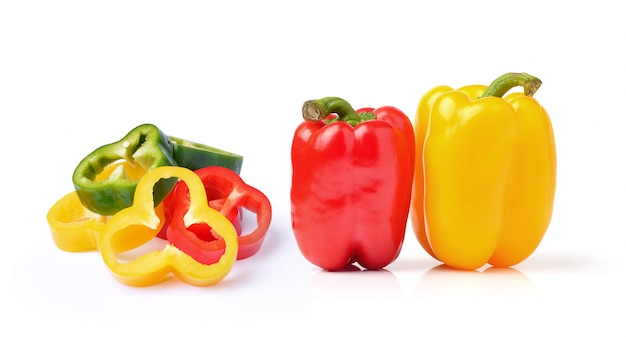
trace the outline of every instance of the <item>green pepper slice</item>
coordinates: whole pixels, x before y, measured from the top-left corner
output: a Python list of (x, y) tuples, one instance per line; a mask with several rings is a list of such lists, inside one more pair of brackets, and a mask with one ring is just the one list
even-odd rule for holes
[[(170, 138), (154, 125), (150, 124), (143, 124), (134, 128), (124, 137), (118, 141), (98, 148), (81, 160), (74, 172), (72, 178), (76, 192), (82, 204), (91, 211), (103, 215), (112, 215), (123, 209), (132, 205), (134, 194), (139, 180), (147, 171), (160, 166), (177, 166), (174, 156), (174, 146)], [(157, 206), (168, 194), (176, 182), (175, 178), (160, 180), (154, 187), (154, 202)]]
[(170, 140), (173, 144), (173, 150), (174, 158), (178, 165), (189, 169), (194, 170), (209, 166), (219, 166), (227, 168), (239, 174), (243, 163), (243, 156), (226, 151), (217, 148), (175, 137), (169, 136)]

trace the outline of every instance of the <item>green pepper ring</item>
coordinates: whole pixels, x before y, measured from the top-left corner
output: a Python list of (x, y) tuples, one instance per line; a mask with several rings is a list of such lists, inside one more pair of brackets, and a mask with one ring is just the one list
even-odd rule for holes
[[(147, 172), (152, 169), (161, 166), (177, 166), (173, 154), (173, 145), (168, 136), (154, 125), (150, 124), (143, 124), (134, 128), (124, 137), (116, 142), (101, 146), (82, 159), (76, 168), (72, 176), (75, 189), (82, 204), (91, 211), (103, 215), (112, 215), (132, 204), (138, 180), (127, 177), (123, 170), (117, 170), (107, 178), (103, 180), (96, 180), (96, 178), (106, 167), (119, 161), (125, 161), (140, 167)], [(154, 188), (154, 199), (156, 204), (160, 203), (176, 183), (176, 179), (158, 181)]]
[[(112, 215), (132, 204), (138, 180), (127, 177), (123, 169), (115, 170), (108, 178), (101, 180), (96, 180), (97, 175), (104, 171), (106, 167), (119, 161), (125, 161), (139, 167), (147, 172), (152, 169), (160, 166), (179, 166), (194, 170), (207, 166), (220, 166), (230, 169), (239, 174), (243, 163), (243, 157), (239, 155), (202, 144), (167, 135), (154, 125), (150, 124), (143, 124), (136, 127), (121, 139), (113, 143), (101, 146), (82, 159), (73, 173), (72, 178), (76, 192), (83, 206), (93, 212), (102, 215)], [(154, 187), (154, 200), (156, 206), (169, 194), (177, 179), (160, 180)]]

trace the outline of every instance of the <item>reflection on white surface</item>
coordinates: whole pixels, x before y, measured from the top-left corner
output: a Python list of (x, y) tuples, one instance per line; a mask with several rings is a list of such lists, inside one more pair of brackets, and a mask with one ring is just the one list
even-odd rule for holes
[(353, 269), (333, 272), (323, 271), (318, 272), (312, 276), (309, 283), (313, 300), (343, 300), (363, 297), (366, 293), (369, 299), (385, 298), (384, 299), (402, 298), (402, 289), (396, 276), (392, 272), (385, 270), (361, 270), (355, 267)]
[(360, 270), (356, 268), (352, 270), (334, 272), (320, 271), (311, 276), (308, 286), (310, 290), (309, 309), (309, 314), (317, 320), (332, 321), (358, 318), (361, 321), (376, 320), (380, 319), (380, 313), (395, 311), (404, 300), (402, 288), (396, 276), (392, 272), (385, 270)]
[(443, 298), (448, 297), (452, 298), (485, 297), (490, 298), (524, 296), (535, 295), (537, 291), (530, 278), (520, 271), (513, 268), (498, 268), (490, 267), (483, 270), (467, 271), (453, 269), (445, 265), (438, 265), (425, 272), (421, 277), (417, 285), (416, 292), (417, 298), (422, 297)]

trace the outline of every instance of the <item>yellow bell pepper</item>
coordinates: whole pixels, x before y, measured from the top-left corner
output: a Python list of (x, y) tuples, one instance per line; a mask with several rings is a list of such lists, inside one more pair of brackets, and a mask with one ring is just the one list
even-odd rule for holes
[[(524, 73), (508, 73), (495, 80), (490, 86), (474, 85), (455, 90), (447, 86), (439, 86), (432, 89), (421, 98), (416, 114), (416, 169), (411, 210), (411, 221), (414, 232), (420, 244), (430, 255), (453, 268), (470, 270), (479, 268), (488, 263), (496, 267), (507, 267), (520, 263), (533, 253), (543, 238), (551, 220), (556, 186), (556, 148), (551, 121), (545, 109), (532, 96), (542, 83), (539, 79)], [(524, 86), (524, 93), (513, 93), (501, 98), (507, 91), (516, 86)]]
[[(228, 219), (219, 212), (209, 207), (204, 187), (200, 178), (192, 171), (183, 167), (161, 166), (150, 170), (140, 179), (135, 192), (133, 203), (130, 207), (123, 209), (111, 217), (100, 234), (100, 252), (105, 263), (120, 282), (134, 286), (146, 286), (158, 283), (171, 274), (190, 284), (198, 286), (207, 286), (219, 282), (229, 273), (237, 257), (238, 247), (237, 233)], [(135, 252), (150, 240), (156, 237), (164, 223), (156, 213), (154, 205), (153, 187), (159, 180), (177, 177), (188, 185), (190, 205), (183, 222), (188, 227), (194, 224), (207, 224), (225, 243), (225, 250), (218, 262), (211, 264), (202, 264), (169, 243), (162, 250), (154, 250), (133, 259), (128, 257), (121, 259), (120, 253), (131, 251)]]

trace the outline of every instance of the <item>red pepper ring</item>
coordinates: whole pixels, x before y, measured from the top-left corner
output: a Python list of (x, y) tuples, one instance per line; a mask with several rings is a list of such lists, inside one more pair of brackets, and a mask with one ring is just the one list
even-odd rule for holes
[[(208, 200), (225, 200), (220, 212), (224, 215), (230, 214), (235, 209), (241, 208), (246, 209), (256, 214), (257, 226), (252, 232), (243, 235), (238, 234), (239, 249), (237, 259), (239, 260), (247, 258), (255, 254), (261, 247), (271, 222), (271, 204), (267, 197), (260, 191), (244, 182), (241, 177), (231, 170), (217, 166), (209, 166), (194, 171), (200, 178), (205, 188)], [(164, 205), (172, 211), (169, 225), (166, 231), (167, 240), (179, 249), (203, 264), (212, 264), (219, 260), (225, 249), (224, 240), (220, 238), (208, 241), (202, 239), (190, 229), (196, 226), (201, 226), (210, 230), (205, 224), (190, 224), (188, 228), (183, 220), (189, 206), (189, 195), (187, 185), (183, 182), (178, 182), (175, 188), (171, 193), (174, 201), (172, 205)], [(211, 235), (214, 239), (217, 235)]]
[[(205, 241), (210, 241), (216, 239), (214, 232), (210, 227), (198, 224), (193, 224), (187, 228), (201, 239)], [(232, 208), (228, 214), (224, 214), (230, 221), (233, 225), (238, 236), (241, 235), (242, 230), (241, 225), (242, 214), (238, 208)], [(209, 206), (214, 209), (220, 211), (223, 209), (224, 203), (227, 201), (224, 199), (217, 199), (208, 201)]]
[[(156, 236), (167, 241), (167, 229), (171, 220), (176, 201), (174, 193), (170, 193), (163, 202), (164, 208), (164, 225)], [(198, 224), (192, 224), (188, 229), (198, 236), (201, 240), (210, 241), (215, 239), (210, 227)], [(238, 208), (234, 208), (227, 214), (223, 214), (233, 225), (238, 236), (242, 233), (241, 224), (242, 214)], [(224, 198), (215, 200), (209, 200), (208, 203), (211, 208), (220, 212), (225, 202)], [(175, 189), (180, 184), (176, 184), (174, 188)], [(189, 199), (187, 199), (186, 201), (188, 206)]]

